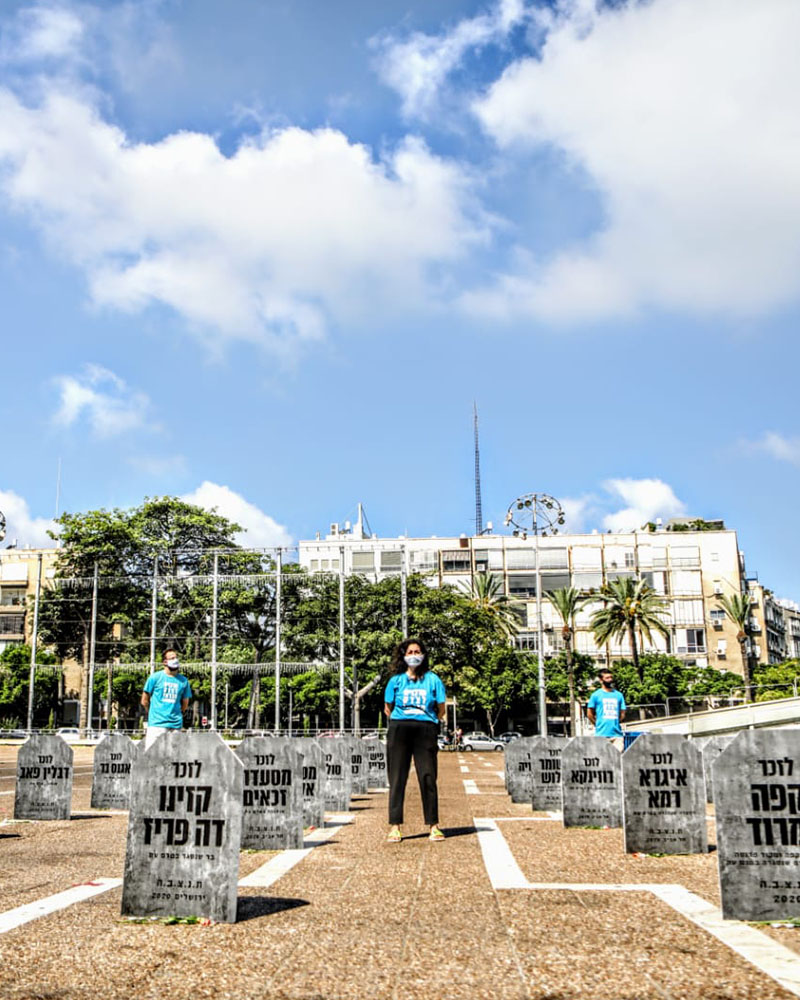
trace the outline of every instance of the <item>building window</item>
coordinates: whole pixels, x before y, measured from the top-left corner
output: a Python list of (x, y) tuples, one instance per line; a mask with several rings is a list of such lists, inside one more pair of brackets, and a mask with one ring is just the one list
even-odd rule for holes
[(310, 571), (315, 572), (319, 570), (319, 566), (320, 560), (318, 559), (310, 559)]
[(673, 594), (702, 595), (702, 581), (700, 571), (695, 571), (678, 570), (671, 573), (671, 591)]
[(687, 655), (705, 653), (706, 649), (705, 642), (705, 630), (701, 628), (678, 629), (678, 653)]
[(674, 623), (678, 625), (685, 625), (700, 624), (704, 621), (703, 612), (703, 602), (700, 600), (679, 600), (672, 603), (674, 619)]
[(672, 567), (694, 567), (700, 565), (699, 546), (673, 546), (670, 551), (670, 558)]
[(401, 573), (403, 554), (401, 550), (394, 550), (392, 551), (382, 551), (380, 555), (380, 567), (382, 572), (387, 573)]
[(517, 569), (535, 569), (536, 565), (535, 557), (535, 553), (533, 549), (510, 548), (506, 550), (506, 561), (508, 570)]
[(513, 597), (536, 597), (536, 579), (535, 574), (509, 574), (508, 581), (509, 594)]
[(373, 573), (375, 567), (373, 551), (352, 552), (352, 566), (353, 572), (362, 572)]
[(0, 605), (5, 606), (20, 606), (24, 604), (25, 598), (25, 588), (4, 587), (3, 586), (0, 595)]
[(567, 569), (569, 564), (567, 552), (567, 548), (541, 547), (539, 550), (541, 562), (541, 567), (545, 569)]
[(19, 636), (23, 635), (24, 631), (24, 615), (20, 614), (5, 614), (0, 617), (0, 634)]
[(537, 635), (535, 632), (520, 632), (516, 637), (516, 644), (518, 649), (527, 651), (536, 652), (538, 648)]
[(444, 550), (442, 553), (442, 569), (443, 573), (456, 573), (469, 574), (471, 567), (470, 554), (469, 550)]
[(332, 570), (339, 570), (340, 566), (339, 558), (335, 558), (330, 561)]
[(721, 609), (712, 609), (709, 613), (709, 617), (712, 624), (715, 628), (721, 628), (723, 625), (727, 614)]
[(560, 589), (570, 587), (570, 576), (568, 572), (560, 573), (542, 573), (542, 592), (552, 592)]
[(413, 572), (426, 572), (434, 569), (436, 565), (436, 552), (432, 550), (411, 550), (410, 557), (411, 568)]
[(577, 571), (573, 573), (573, 586), (581, 592), (585, 592), (599, 589), (602, 585), (602, 571)]

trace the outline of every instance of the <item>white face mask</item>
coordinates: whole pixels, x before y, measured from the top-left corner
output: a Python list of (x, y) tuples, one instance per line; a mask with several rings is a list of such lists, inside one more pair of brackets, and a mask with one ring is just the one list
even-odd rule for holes
[(178, 659), (170, 659), (165, 662), (168, 669), (178, 670), (179, 663)]
[(420, 666), (425, 658), (421, 655), (408, 655), (403, 658), (408, 667), (414, 668)]

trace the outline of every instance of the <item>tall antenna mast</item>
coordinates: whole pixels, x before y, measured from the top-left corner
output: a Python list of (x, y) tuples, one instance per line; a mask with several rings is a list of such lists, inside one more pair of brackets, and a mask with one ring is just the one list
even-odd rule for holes
[(473, 406), (474, 428), (474, 450), (475, 472), (475, 531), (476, 535), (483, 535), (483, 527), (480, 474), (479, 439), (477, 406), (474, 401)]

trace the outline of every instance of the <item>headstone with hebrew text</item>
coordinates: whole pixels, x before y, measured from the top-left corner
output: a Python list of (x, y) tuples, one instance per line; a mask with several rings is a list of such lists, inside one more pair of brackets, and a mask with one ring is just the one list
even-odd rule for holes
[(352, 770), (350, 745), (343, 737), (328, 737), (318, 741), (325, 758), (323, 780), (323, 786), (325, 809), (338, 812), (346, 812), (350, 807), (350, 801), (352, 794)]
[(572, 738), (562, 752), (562, 803), (563, 823), (565, 827), (579, 826), (588, 827), (621, 827), (622, 821), (621, 754), (611, 741), (602, 737), (589, 736)]
[(504, 756), (505, 781), (506, 789), (513, 803), (530, 803), (532, 793), (531, 784), (531, 768), (530, 751), (531, 743), (534, 738), (528, 737), (513, 740), (506, 744)]
[(701, 751), (682, 735), (644, 733), (639, 736), (622, 755), (624, 844), (626, 853), (665, 854), (688, 854), (705, 853), (708, 847), (705, 785)]
[(14, 811), (14, 818), (22, 820), (66, 820), (70, 819), (73, 779), (73, 749), (58, 735), (33, 735), (24, 742), (18, 751)]
[(531, 737), (529, 753), (531, 764), (531, 793), (530, 800), (533, 811), (560, 812), (562, 807), (561, 794), (561, 759), (563, 750), (570, 741), (566, 736)]
[(236, 752), (244, 767), (242, 799), (242, 830), (241, 845), (243, 849), (262, 850), (296, 849), (303, 847), (303, 805), (302, 782), (303, 757), (297, 748), (295, 740), (282, 737), (246, 737), (239, 745)]
[(366, 752), (362, 740), (352, 735), (348, 735), (340, 738), (346, 741), (350, 749), (350, 755), (352, 782), (352, 794), (357, 795), (365, 795), (368, 791), (368, 776)]
[(140, 752), (132, 770), (130, 807), (122, 899), (123, 916), (192, 916), (220, 922), (235, 922), (242, 818), (243, 764), (217, 733), (166, 730), (148, 750)]
[(95, 809), (110, 809), (125, 810), (129, 809), (132, 766), (137, 758), (139, 745), (122, 733), (107, 734), (96, 746), (94, 753), (91, 798), (91, 807)]
[(319, 745), (315, 740), (308, 738), (295, 738), (292, 743), (302, 755), (302, 785), (303, 807), (303, 827), (324, 827), (324, 816), (325, 810), (323, 773), (324, 769), (324, 755)]
[(383, 742), (377, 739), (365, 740), (367, 759), (368, 785), (369, 789), (382, 790), (388, 788), (388, 776), (386, 746)]
[(741, 731), (712, 764), (714, 788), (718, 863), (723, 916), (727, 919), (754, 921), (779, 920), (800, 917), (800, 738), (796, 729), (775, 729)]

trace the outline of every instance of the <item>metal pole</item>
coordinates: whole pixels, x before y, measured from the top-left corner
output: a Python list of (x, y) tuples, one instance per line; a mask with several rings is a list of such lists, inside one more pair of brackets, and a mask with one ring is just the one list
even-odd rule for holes
[(151, 622), (150, 645), (150, 675), (153, 675), (155, 671), (156, 653), (157, 602), (158, 584), (158, 556), (154, 555), (153, 574), (151, 604)]
[(408, 636), (408, 613), (407, 590), (407, 567), (406, 563), (407, 555), (407, 551), (404, 544), (401, 548), (401, 629), (404, 640)]
[(275, 602), (276, 607), (275, 622), (275, 719), (274, 726), (276, 735), (280, 730), (280, 676), (281, 654), (281, 587), (282, 565), (282, 550), (279, 546), (276, 555), (276, 579)]
[(293, 704), (293, 689), (291, 683), (289, 683), (288, 688), (289, 709), (288, 726), (288, 731), (290, 738), (292, 735), (292, 726)]
[(226, 678), (225, 689), (225, 729), (228, 729), (229, 720), (228, 716), (229, 696), (229, 682)]
[(539, 697), (540, 735), (547, 736), (546, 695), (545, 686), (544, 651), (541, 600), (541, 584), (539, 542), (537, 518), (537, 507), (538, 499), (534, 499), (533, 508), (533, 525), (535, 545), (536, 614), (537, 618), (538, 677)]
[(92, 736), (93, 694), (94, 675), (95, 669), (96, 639), (98, 592), (98, 578), (99, 570), (97, 560), (94, 564), (90, 639), (89, 682), (87, 704), (87, 726), (88, 734)]
[(219, 553), (215, 550), (213, 559), (212, 620), (211, 653), (211, 730), (215, 731), (217, 727), (217, 643), (218, 621), (219, 569), (218, 559)]
[(340, 546), (339, 551), (340, 558), (339, 573), (339, 731), (343, 734), (345, 727), (345, 581), (344, 558), (345, 553), (344, 546)]
[(34, 600), (34, 609), (33, 626), (31, 640), (31, 654), (27, 722), (27, 731), (29, 735), (32, 733), (33, 725), (34, 696), (35, 684), (35, 674), (38, 640), (38, 621), (42, 572), (42, 554), (38, 553), (37, 577)]

